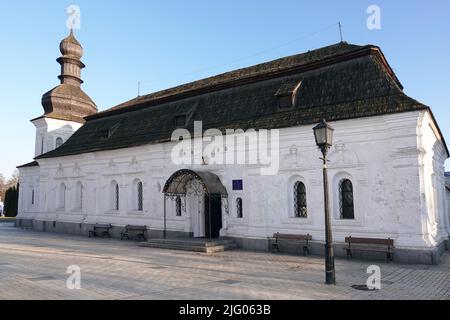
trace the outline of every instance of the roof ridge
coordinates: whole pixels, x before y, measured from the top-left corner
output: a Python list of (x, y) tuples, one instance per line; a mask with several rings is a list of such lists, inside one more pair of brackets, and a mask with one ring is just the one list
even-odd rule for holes
[[(209, 77), (190, 82), (134, 98), (88, 117), (89, 119), (100, 117), (115, 111), (127, 109), (130, 107), (146, 103), (165, 98), (173, 97), (182, 94), (188, 93), (196, 90), (207, 89), (216, 86), (224, 85), (238, 81), (244, 81), (255, 77), (286, 71), (292, 68), (301, 67), (316, 63), (335, 57), (353, 52), (358, 50), (377, 47), (371, 44), (361, 45), (350, 44), (346, 42), (339, 42), (334, 44), (300, 53), (287, 56), (246, 67), (232, 70)], [(316, 57), (317, 53), (323, 53)], [(264, 70), (257, 70), (262, 67)]]

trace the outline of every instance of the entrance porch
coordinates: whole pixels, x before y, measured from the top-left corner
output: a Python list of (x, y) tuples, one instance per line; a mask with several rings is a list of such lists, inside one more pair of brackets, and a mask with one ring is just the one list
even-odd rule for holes
[(140, 244), (140, 246), (145, 247), (157, 248), (166, 249), (188, 251), (208, 253), (208, 254), (212, 253), (221, 252), (228, 250), (235, 249), (237, 246), (234, 241), (230, 240), (222, 239), (218, 239), (192, 238), (174, 238), (172, 239), (151, 239), (146, 242)]
[[(206, 252), (215, 247), (214, 251), (220, 249), (217, 247), (230, 248), (230, 240), (217, 240), (221, 234), (221, 230), (225, 224), (223, 211), (228, 211), (228, 194), (225, 187), (221, 182), (218, 176), (210, 172), (195, 171), (184, 169), (176, 172), (168, 179), (163, 189), (164, 199), (164, 226), (162, 239), (151, 239), (153, 246), (166, 246), (187, 247), (193, 249), (192, 251), (201, 251)], [(169, 231), (167, 225), (168, 201), (174, 201), (175, 215), (180, 216), (184, 213), (191, 238), (186, 237), (182, 238), (169, 239), (168, 235)]]

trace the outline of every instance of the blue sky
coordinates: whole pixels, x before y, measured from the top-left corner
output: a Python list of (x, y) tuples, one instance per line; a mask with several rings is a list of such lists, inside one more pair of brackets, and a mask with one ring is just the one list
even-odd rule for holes
[[(380, 46), (410, 96), (432, 107), (446, 140), (450, 142), (450, 90), (448, 78), (450, 67), (450, 2), (446, 0), (438, 1), (410, 1), (351, 0), (343, 1), (238, 0), (144, 1), (135, 0), (59, 1), (2, 1), (0, 3), (0, 92), (1, 96), (0, 119), (1, 154), (0, 159), (0, 173), (10, 176), (16, 165), (32, 160), (34, 153), (34, 126), (28, 121), (42, 114), (41, 95), (58, 84), (59, 65), (54, 61), (59, 55), (58, 44), (67, 34), (65, 9), (73, 3), (81, 7), (81, 29), (75, 33), (85, 49), (84, 63), (88, 66), (83, 71), (84, 89), (102, 110), (137, 96), (137, 82), (142, 81), (142, 93), (146, 93), (238, 68), (339, 42), (338, 27), (327, 27), (341, 20), (343, 27), (344, 40), (357, 44), (375, 44)], [(381, 30), (370, 30), (366, 27), (367, 7), (374, 4), (381, 8)]]

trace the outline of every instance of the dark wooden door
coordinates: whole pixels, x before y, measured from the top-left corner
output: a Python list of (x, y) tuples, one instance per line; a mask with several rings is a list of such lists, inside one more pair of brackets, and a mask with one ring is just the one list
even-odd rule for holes
[(222, 214), (221, 195), (214, 194), (212, 195), (206, 195), (205, 198), (205, 233), (207, 238), (218, 238), (220, 235), (220, 231), (222, 227)]

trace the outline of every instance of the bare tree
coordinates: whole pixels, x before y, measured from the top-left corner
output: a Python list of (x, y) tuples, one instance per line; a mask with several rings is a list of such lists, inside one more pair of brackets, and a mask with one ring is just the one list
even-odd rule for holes
[(6, 179), (4, 178), (3, 174), (0, 174), (0, 198), (3, 202), (5, 195), (5, 193), (7, 189)]
[(0, 174), (0, 199), (3, 201), (5, 197), (6, 190), (14, 186), (17, 186), (19, 179), (19, 174), (18, 170), (15, 170), (12, 176), (7, 180), (5, 178), (3, 174)]
[(19, 180), (19, 171), (16, 169), (13, 173), (11, 177), (7, 182), (8, 187), (16, 186), (18, 184)]

